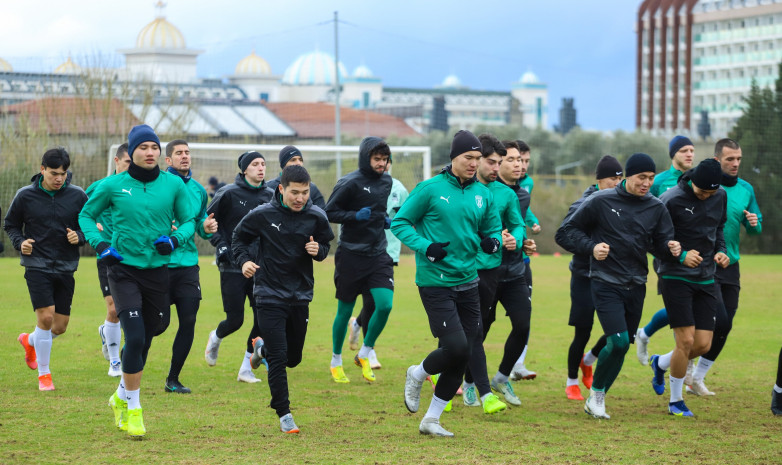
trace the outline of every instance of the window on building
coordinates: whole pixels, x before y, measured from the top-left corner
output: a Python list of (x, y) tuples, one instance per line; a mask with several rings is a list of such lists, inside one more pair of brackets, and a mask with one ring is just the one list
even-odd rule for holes
[(268, 102), (269, 100), (269, 94), (266, 92), (262, 92), (259, 97), (261, 101)]

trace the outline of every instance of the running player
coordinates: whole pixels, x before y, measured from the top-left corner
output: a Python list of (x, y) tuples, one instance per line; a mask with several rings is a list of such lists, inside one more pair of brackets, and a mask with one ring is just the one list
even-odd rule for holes
[[(289, 145), (280, 150), (278, 157), (281, 170), (290, 165), (297, 165), (304, 166), (304, 160), (301, 151), (295, 146)], [(323, 196), (317, 187), (313, 182), (310, 182), (310, 198), (315, 205), (324, 210), (326, 204)], [(268, 181), (265, 185), (271, 190), (276, 192), (280, 183), (281, 175)]]
[(460, 130), (455, 135), (451, 145), (450, 158), (453, 162), (438, 175), (417, 185), (392, 222), (392, 231), (402, 242), (416, 253), (416, 281), (432, 334), (439, 339), (439, 348), (431, 352), (420, 365), (410, 366), (407, 371), (404, 391), (405, 403), (408, 410), (414, 413), (418, 411), (422, 384), (428, 375), (440, 373), (430, 407), (418, 427), (422, 434), (453, 437), (453, 433), (446, 430), (439, 424), (439, 418), (459, 387), (472, 350), (473, 342), (480, 332), (480, 303), (476, 259), (479, 248), (487, 253), (497, 253), (501, 245), (501, 223), (488, 188), (476, 181), (475, 176), (481, 154), (481, 142), (467, 130)]
[[(283, 169), (279, 186), (271, 201), (251, 211), (236, 227), (233, 234), (232, 249), (236, 263), (242, 264), (243, 275), (249, 278), (254, 276), (254, 293), (257, 315), (263, 338), (262, 355), (268, 364), (268, 380), (271, 396), (270, 407), (275, 409), (280, 421), (280, 428), (285, 433), (298, 433), (299, 429), (293, 419), (290, 408), (286, 367), (293, 368), (301, 362), (309, 315), (309, 304), (313, 297), (313, 260), (321, 261), (326, 258), (334, 235), (325, 212), (313, 204), (309, 197), (310, 178), (303, 166), (292, 165)], [(263, 259), (258, 261), (253, 254), (254, 245), (260, 240)]]
[(344, 372), (341, 353), (349, 321), (358, 295), (366, 291), (372, 295), (375, 305), (375, 310), (368, 324), (368, 332), (358, 353), (354, 358), (354, 363), (361, 368), (363, 378), (369, 382), (375, 382), (375, 377), (369, 361), (369, 355), (387, 322), (392, 307), (393, 295), (393, 261), (386, 251), (387, 243), (384, 230), (390, 226), (390, 219), (385, 215), (392, 184), (391, 176), (385, 170), (391, 155), (390, 148), (381, 138), (367, 137), (362, 140), (359, 150), (359, 169), (341, 178), (334, 188), (325, 209), (331, 222), (341, 224), (339, 244), (335, 256), (335, 267), (334, 278), (338, 306), (332, 329), (333, 352), (330, 367), (333, 380), (338, 383), (350, 382)]
[(46, 150), (41, 160), (40, 173), (32, 177), (31, 184), (18, 190), (5, 216), (4, 228), (14, 248), (21, 252), (20, 264), (26, 268), (24, 275), (37, 321), (33, 333), (20, 333), (18, 340), (25, 350), (25, 361), (30, 369), (38, 369), (39, 391), (55, 390), (50, 370), (50, 357), (53, 339), (66, 331), (69, 321), (74, 288), (74, 275), (79, 263), (79, 246), (84, 244), (85, 236), (78, 224), (78, 215), (88, 198), (81, 188), (66, 181), (67, 171), (70, 165), (70, 156), (63, 147)]

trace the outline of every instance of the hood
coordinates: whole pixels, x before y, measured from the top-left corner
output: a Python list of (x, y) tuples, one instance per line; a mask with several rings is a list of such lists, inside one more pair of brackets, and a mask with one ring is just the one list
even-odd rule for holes
[(251, 190), (257, 190), (265, 188), (266, 183), (265, 178), (258, 187), (253, 187), (246, 182), (245, 177), (242, 173), (238, 173), (234, 179), (235, 184), (241, 188)]
[(359, 171), (366, 176), (377, 178), (379, 178), (383, 175), (372, 170), (370, 163), (370, 154), (379, 144), (385, 142), (381, 138), (369, 136), (363, 139), (359, 148)]

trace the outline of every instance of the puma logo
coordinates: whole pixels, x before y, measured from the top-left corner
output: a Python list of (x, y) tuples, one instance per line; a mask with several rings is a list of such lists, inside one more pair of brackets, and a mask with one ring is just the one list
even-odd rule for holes
[(280, 232), (281, 222), (279, 225), (272, 223), (271, 222), (271, 226), (276, 228), (278, 231), (279, 232)]
[(246, 200), (239, 200), (239, 202), (241, 205), (246, 206)]
[(612, 208), (611, 211), (617, 214), (618, 217), (620, 217), (621, 208), (619, 211), (618, 211)]
[(685, 210), (689, 212), (694, 215), (694, 209), (695, 207), (694, 206), (689, 208), (685, 207)]
[(130, 189), (124, 189), (123, 187), (122, 192), (126, 193), (131, 196), (132, 196), (132, 188)]
[(132, 317), (137, 317), (139, 316), (139, 312), (137, 311), (130, 311), (129, 313), (129, 317), (134, 318)]
[(446, 323), (447, 322), (443, 321), (443, 326), (446, 327)]
[(440, 196), (440, 199), (445, 200), (449, 205), (450, 203), (449, 201), (450, 197), (449, 195), (447, 198), (443, 196)]
[(365, 190), (369, 193), (371, 194), (370, 187), (368, 186), (364, 187), (363, 190)]

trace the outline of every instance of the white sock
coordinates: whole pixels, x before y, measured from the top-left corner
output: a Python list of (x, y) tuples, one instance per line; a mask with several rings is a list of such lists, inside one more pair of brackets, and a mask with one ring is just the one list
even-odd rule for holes
[(372, 359), (377, 360), (377, 356), (373, 347), (370, 351), (369, 356)]
[(240, 369), (240, 373), (243, 372), (250, 372), (252, 371), (251, 362), (252, 353), (250, 352), (246, 352), (243, 359)]
[(712, 366), (714, 362), (706, 359), (701, 355), (693, 373), (693, 381), (703, 381), (708, 372)]
[(639, 331), (636, 337), (640, 339), (642, 342), (647, 343), (648, 343), (649, 339), (649, 337), (645, 332), (644, 328), (642, 326)]
[(589, 366), (593, 365), (594, 363), (597, 359), (597, 357), (592, 354), (591, 350), (584, 354), (582, 361), (583, 361), (584, 365)]
[(119, 362), (120, 358), (119, 357), (122, 332), (121, 331), (120, 322), (114, 323), (107, 321), (104, 322), (104, 328), (103, 332), (109, 354), (110, 362)]
[(369, 354), (372, 349), (371, 347), (367, 347), (366, 345), (362, 345), (359, 351), (358, 356), (359, 358), (363, 358), (365, 359), (369, 357)]
[(118, 397), (123, 400), (126, 399), (126, 391), (123, 379), (121, 376), (120, 381), (116, 392)]
[(210, 340), (214, 343), (220, 344), (222, 340), (222, 338), (217, 337), (216, 334), (216, 330), (211, 332), (210, 333)]
[(670, 352), (659, 356), (657, 360), (657, 364), (660, 369), (664, 370), (668, 370), (670, 367), (673, 351)]
[(140, 388), (132, 391), (130, 390), (125, 390), (125, 398), (128, 404), (128, 409), (131, 410), (141, 408), (140, 399)]
[(358, 324), (357, 319), (352, 319), (351, 322), (352, 327), (353, 331), (357, 331), (360, 330), (360, 325)]
[(676, 378), (669, 375), (670, 387), (670, 402), (677, 402), (683, 400), (683, 392), (684, 378)]
[(419, 382), (423, 382), (430, 374), (425, 371), (423, 367), (423, 361), (421, 364), (417, 365), (414, 369), (413, 373), (411, 375), (415, 380)]
[(32, 332), (28, 334), (28, 344), (33, 347), (35, 346), (35, 340), (37, 336), (38, 327), (36, 326)]
[(38, 365), (39, 377), (50, 373), (50, 368), (49, 368), (52, 343), (52, 337), (51, 330), (43, 330), (37, 327), (36, 327), (35, 332), (37, 332), (35, 349)]
[(576, 379), (567, 378), (567, 382), (566, 385), (567, 387), (575, 385), (579, 385), (579, 381), (580, 380)]
[(521, 354), (516, 363), (522, 365), (524, 365), (527, 352), (528, 345), (525, 345), (525, 346)]
[(448, 403), (448, 401), (439, 398), (433, 395), (432, 400), (426, 414), (425, 414), (424, 418), (432, 418), (439, 419), (444, 409)]
[(480, 397), (481, 403), (484, 403), (486, 398), (487, 397), (493, 393), (491, 392), (485, 394)]
[(340, 366), (342, 366), (342, 359), (341, 354), (332, 354), (331, 365), (332, 368)]
[(505, 375), (498, 371), (493, 378), (496, 383), (501, 385), (506, 383), (510, 380), (509, 379), (508, 375)]
[(775, 393), (782, 393), (782, 387), (775, 385), (773, 389)]

